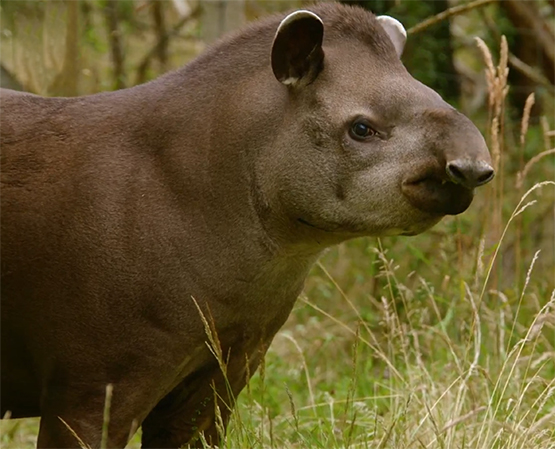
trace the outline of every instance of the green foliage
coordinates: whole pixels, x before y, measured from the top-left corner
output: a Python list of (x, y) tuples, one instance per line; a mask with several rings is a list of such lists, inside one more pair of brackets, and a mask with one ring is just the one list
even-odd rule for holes
[[(453, 52), (448, 21), (443, 21), (413, 37), (409, 37), (403, 56), (403, 61), (411, 73), (419, 80), (439, 92), (446, 101), (457, 104), (460, 94), (459, 80), (453, 65)], [(425, 19), (446, 9), (450, 6), (446, 0), (420, 1), (366, 0), (350, 2), (364, 7), (372, 11), (377, 15), (384, 14), (390, 15), (398, 19), (408, 29), (416, 25)]]
[(8, 15), (12, 14), (31, 15), (40, 17), (44, 14), (45, 6), (48, 0), (0, 0), (0, 7), (3, 13)]

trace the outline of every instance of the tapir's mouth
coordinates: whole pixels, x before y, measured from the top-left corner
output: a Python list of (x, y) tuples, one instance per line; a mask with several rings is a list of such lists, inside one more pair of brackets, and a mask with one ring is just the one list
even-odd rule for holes
[(401, 188), (404, 195), (414, 207), (427, 213), (443, 215), (456, 215), (465, 211), (471, 204), (473, 197), (473, 190), (468, 189), (460, 185), (454, 184), (439, 174), (433, 173), (426, 173), (405, 180), (402, 184)]

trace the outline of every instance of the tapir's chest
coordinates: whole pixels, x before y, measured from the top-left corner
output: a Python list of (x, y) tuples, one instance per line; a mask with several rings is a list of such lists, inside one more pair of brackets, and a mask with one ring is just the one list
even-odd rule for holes
[(228, 296), (219, 301), (215, 301), (221, 310), (224, 326), (222, 331), (242, 330), (236, 335), (239, 340), (259, 339), (265, 340), (271, 339), (287, 319), (297, 298), (303, 289), (305, 280), (313, 261), (301, 260), (278, 262), (278, 263), (253, 275), (251, 279), (243, 279), (236, 281), (234, 290), (230, 290)]
[[(209, 397), (211, 391), (206, 380), (211, 379), (218, 388), (224, 388), (223, 382), (230, 385), (235, 395), (240, 391), (250, 376), (254, 373), (267, 351), (275, 335), (287, 319), (304, 283), (304, 277), (294, 282), (286, 282), (285, 278), (279, 286), (269, 282), (262, 287), (254, 284), (248, 289), (243, 290), (248, 296), (229, 297), (225, 300), (215, 301), (205, 304), (195, 301), (196, 312), (202, 324), (202, 330), (196, 333), (194, 339), (181, 346), (181, 355), (176, 359), (173, 369), (174, 374), (169, 383), (166, 392), (178, 390), (192, 402), (196, 402), (201, 393)], [(250, 313), (244, 313), (247, 308)]]

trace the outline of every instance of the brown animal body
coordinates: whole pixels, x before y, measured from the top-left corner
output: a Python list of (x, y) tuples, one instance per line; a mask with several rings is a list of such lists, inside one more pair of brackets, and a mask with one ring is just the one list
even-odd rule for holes
[[(2, 359), (1, 414), (11, 410), (11, 417), (41, 416), (38, 447), (75, 447), (78, 443), (61, 419), (90, 447), (100, 446), (106, 384), (114, 384), (107, 447), (124, 447), (134, 422), (143, 427), (143, 447), (156, 448), (199, 444), (199, 433), (216, 444), (215, 405), (226, 423), (234, 400), (254, 372), (274, 336), (288, 316), (312, 264), (326, 247), (362, 235), (420, 234), (446, 215), (463, 212), (470, 204), (474, 188), (493, 177), (484, 140), (472, 123), (408, 74), (399, 59), (404, 43), (404, 30), (392, 18), (377, 18), (361, 9), (337, 5), (321, 5), (286, 17), (270, 17), (215, 45), (191, 64), (143, 86), (80, 98), (45, 98), (5, 90), (1, 94), (2, 206)], [(219, 340), (227, 368), (227, 385), (218, 362), (207, 346), (207, 330), (202, 315)]]

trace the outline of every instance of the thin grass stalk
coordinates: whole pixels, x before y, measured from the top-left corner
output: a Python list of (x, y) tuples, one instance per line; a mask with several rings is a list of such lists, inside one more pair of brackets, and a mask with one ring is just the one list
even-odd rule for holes
[[(526, 137), (528, 129), (531, 110), (535, 102), (535, 97), (533, 92), (526, 99), (521, 122), (519, 154), (519, 174), (524, 168), (524, 152), (526, 141)], [(521, 247), (522, 231), (522, 216), (519, 216), (516, 221), (515, 226), (515, 275), (514, 279), (517, 281), (517, 289), (520, 289), (519, 282), (521, 278), (521, 265), (522, 251)], [(519, 184), (517, 174), (517, 187), (519, 191), (519, 196), (522, 196), (522, 183)]]
[(423, 418), (421, 419), (409, 438), (408, 439), (409, 443), (406, 447), (411, 447), (417, 440), (416, 436), (418, 432), (423, 425), (429, 418), (429, 413), (434, 410), (449, 392), (462, 380), (462, 376), (457, 376), (457, 378), (452, 381), (444, 392), (440, 396), (440, 397), (436, 399), (432, 406), (427, 409), (427, 412)]
[[(360, 340), (359, 341), (361, 322), (357, 324), (354, 341), (352, 348), (352, 361), (351, 359), (352, 369), (350, 383), (347, 392), (347, 397), (345, 403), (343, 425), (344, 428), (346, 422), (349, 418), (349, 410), (352, 406), (356, 391), (358, 376), (358, 356)], [(346, 438), (346, 444), (347, 448), (350, 444), (354, 428), (354, 425), (356, 417), (356, 408), (350, 420), (350, 424)]]
[[(402, 352), (406, 368), (410, 366), (410, 359), (407, 350), (409, 343), (406, 333), (404, 332), (397, 307), (395, 295), (393, 289), (394, 284), (396, 287), (402, 303), (405, 310), (409, 310), (408, 302), (402, 288), (400, 288), (400, 284), (394, 273), (394, 269), (392, 265), (393, 261), (388, 259), (386, 256), (381, 239), (377, 238), (378, 248), (378, 255), (383, 265), (386, 277), (388, 289), (390, 295), (393, 312), (388, 315), (391, 318), (390, 327), (391, 332), (388, 336), (388, 347), (390, 352), (389, 356), (391, 360), (395, 360), (394, 356), (395, 350), (394, 343), (396, 334), (400, 337)], [(407, 317), (410, 329), (413, 327), (408, 314)], [(389, 305), (387, 300), (382, 302), (386, 308)], [(390, 377), (390, 383), (394, 379)]]
[(377, 339), (375, 335), (361, 315), (359, 309), (355, 305), (350, 299), (342, 288), (333, 277), (325, 267), (320, 260), (319, 262), (318, 260), (317, 265), (323, 272), (330, 281), (334, 287), (339, 293), (340, 295), (346, 302), (351, 309), (357, 316), (358, 322), (362, 324), (376, 345), (376, 347), (379, 346)]
[[(487, 285), (492, 273), (494, 265), (496, 262), (500, 249), (510, 225), (516, 216), (523, 212), (525, 209), (534, 203), (534, 201), (529, 202), (522, 206), (523, 203), (530, 194), (537, 189), (549, 185), (555, 186), (555, 182), (551, 181), (544, 181), (536, 184), (527, 191), (521, 198), (503, 230), (503, 231), (490, 261), (479, 298), (478, 304), (480, 305), (483, 301)], [(483, 427), (486, 421), (483, 421), (479, 439), (483, 433)], [(493, 391), (496, 391), (500, 379), (499, 378)], [(491, 399), (487, 410), (489, 411), (491, 404)], [(476, 326), (476, 323), (474, 319), (472, 326)], [(515, 321), (518, 314), (518, 310), (515, 316)], [(510, 357), (512, 352), (507, 357), (508, 361)], [(489, 396), (493, 399), (493, 394)], [(519, 303), (518, 307), (520, 307)]]
[[(542, 418), (538, 418), (539, 413), (543, 410), (547, 402), (555, 393), (555, 379), (552, 379), (548, 384), (545, 389), (541, 392), (532, 404), (526, 410), (518, 423), (519, 426), (525, 428), (525, 432), (523, 436), (524, 439), (527, 439), (533, 431), (532, 426), (526, 426), (525, 423), (526, 418), (530, 415), (533, 410), (535, 410), (535, 415), (532, 420), (533, 423), (539, 423)], [(555, 413), (554, 409), (551, 414)], [(546, 415), (549, 416), (550, 412)]]
[(135, 419), (133, 419), (129, 430), (127, 441), (129, 442), (133, 436), (134, 436), (138, 429), (139, 425), (138, 421)]
[[(491, 410), (491, 405), (493, 405), (493, 400), (496, 393), (500, 391), (498, 401), (491, 417), (493, 419), (499, 412), (501, 401), (505, 396), (507, 389), (512, 378), (522, 351), (527, 342), (531, 341), (530, 336), (531, 331), (537, 321), (551, 305), (551, 301), (539, 311), (530, 327), (529, 327), (525, 337), (517, 342), (510, 351), (506, 361), (503, 365), (499, 375), (489, 402), (488, 415)], [(537, 258), (537, 252), (528, 271), (527, 279), (521, 295), (520, 295), (516, 314), (515, 315), (515, 322), (518, 316), (518, 311), (521, 307), (524, 296), (524, 291), (528, 283), (534, 265)], [(500, 388), (502, 376), (509, 361), (514, 354), (514, 360), (508, 373), (507, 374), (507, 379), (501, 388)], [(489, 425), (486, 430), (486, 441), (490, 431)], [(479, 435), (482, 435), (485, 421), (484, 421)], [(511, 332), (511, 337), (514, 331), (514, 326)]]
[[(543, 327), (545, 315), (550, 311), (550, 307), (554, 304), (553, 295), (551, 299), (547, 304), (542, 307), (538, 313), (538, 318), (535, 318), (527, 334), (528, 338), (532, 340), (532, 345), (531, 352), (534, 353), (536, 348), (541, 331)], [(522, 297), (524, 293), (529, 283), (533, 267), (538, 259), (541, 250), (537, 250), (535, 253), (526, 277), (524, 286), (522, 290)], [(529, 356), (523, 376), (523, 378), (527, 378), (532, 366), (532, 357)], [(519, 400), (516, 405), (520, 406), (524, 395), (524, 391), (521, 391), (519, 395)], [(546, 311), (542, 314), (543, 309)]]
[[(554, 396), (555, 396), (555, 379), (552, 379), (548, 384), (542, 393), (538, 397), (536, 401), (534, 402), (530, 408), (531, 409), (536, 408), (536, 409), (536, 413), (533, 419), (534, 424), (539, 422), (539, 419), (537, 417), (540, 411), (544, 409), (546, 405), (548, 400)], [(552, 410), (550, 414), (555, 413), (555, 410)], [(554, 301), (555, 295), (552, 295), (552, 299)], [(541, 398), (541, 402), (538, 404), (538, 402)], [(538, 406), (536, 407), (536, 403)], [(532, 428), (529, 429), (532, 430)]]
[[(433, 309), (440, 324), (439, 328), (441, 332), (437, 331), (438, 335), (440, 335), (446, 343), (452, 356), (458, 371), (459, 375), (462, 376), (463, 372), (463, 368), (458, 357), (454, 348), (451, 340), (447, 334), (446, 327), (442, 324), (443, 322), (439, 308), (436, 301), (435, 297), (428, 284), (424, 279), (420, 277), (420, 282), (428, 294)], [(429, 379), (432, 383), (431, 375), (426, 371), (429, 377)]]
[[(358, 309), (354, 304), (319, 260), (317, 265), (326, 275), (340, 294), (357, 316), (358, 320), (362, 323), (365, 329), (370, 336), (373, 342), (372, 345), (370, 342), (359, 335), (360, 340), (370, 348), (375, 351), (380, 358), (385, 361), (392, 373), (396, 374), (399, 380), (403, 381), (403, 379), (399, 372), (394, 366), (391, 361), (381, 350), (377, 339), (374, 333), (363, 318)], [(348, 329), (349, 333), (355, 335), (355, 332), (348, 326), (343, 323), (314, 304), (310, 302), (306, 296), (302, 296), (301, 300), (311, 307), (318, 311), (342, 326), (343, 328)]]
[[(261, 357), (261, 362), (258, 369), (260, 382), (259, 381), (260, 387), (260, 420), (263, 424), (265, 415), (266, 393), (266, 382), (265, 384), (266, 376), (266, 361), (265, 357)], [(270, 420), (270, 442), (273, 447), (273, 434), (271, 424), (271, 417)], [(261, 427), (261, 431), (264, 429)]]
[(80, 449), (91, 449), (91, 446), (87, 444), (83, 441), (72, 427), (62, 418), (58, 416), (58, 418), (64, 425), (74, 437), (77, 441), (79, 445)]
[[(194, 297), (190, 297), (196, 307), (204, 327), (205, 333), (208, 339), (205, 343), (210, 352), (213, 354), (219, 366), (226, 391), (228, 399), (223, 398), (217, 391), (215, 385), (213, 385), (214, 395), (214, 405), (216, 414), (222, 412), (219, 408), (219, 402), (228, 409), (228, 413), (233, 413), (234, 405), (236, 399), (227, 374), (227, 367), (228, 361), (224, 356), (223, 351), (217, 332), (216, 326), (209, 308), (206, 316), (200, 306)], [(225, 434), (222, 437), (222, 441), (224, 441)], [(236, 415), (239, 419), (240, 422), (240, 416)]]
[(113, 385), (109, 383), (106, 387), (105, 404), (104, 403), (103, 419), (101, 439), (100, 445), (100, 449), (106, 449), (108, 442), (108, 433), (110, 418), (110, 413), (113, 391)]
[[(394, 332), (394, 319), (392, 318), (389, 303), (386, 297), (382, 295), (381, 299), (383, 307), (383, 311), (385, 319), (386, 332), (387, 340), (387, 353), (388, 359), (395, 363), (395, 353), (393, 344)], [(394, 383), (395, 379), (390, 375), (388, 379), (389, 385), (389, 390), (393, 392), (395, 387)], [(389, 406), (392, 411), (394, 408), (394, 402), (391, 398)]]
[(535, 203), (535, 200), (527, 203), (523, 205), (524, 200), (533, 192), (538, 189), (550, 185), (555, 186), (555, 181), (544, 181), (537, 183), (533, 186), (523, 195), (506, 224), (493, 254), (489, 263), (484, 282), (480, 293), (479, 304), (481, 304), (485, 295), (487, 285), (491, 277), (495, 263), (496, 263), (500, 249), (510, 225), (516, 216), (522, 213), (527, 208)]
[[(375, 342), (376, 344), (371, 343), (366, 339), (361, 336), (359, 336), (360, 341), (366, 345), (375, 352), (375, 353), (381, 360), (385, 362), (391, 374), (395, 375), (400, 382), (402, 382), (405, 387), (408, 386), (404, 378), (390, 360), (379, 347), (376, 340)], [(316, 305), (310, 302), (307, 297), (304, 295), (300, 297), (301, 301), (339, 325), (348, 332), (353, 335), (357, 335), (351, 328), (341, 321)]]
[(301, 362), (303, 370), (305, 375), (309, 396), (310, 406), (314, 407), (315, 402), (315, 398), (313, 390), (310, 376), (310, 372), (302, 349), (296, 340), (291, 336), (285, 333), (279, 334), (284, 338), (291, 342), (295, 347), (301, 358)]
[(484, 263), (483, 263), (485, 247), (485, 243), (484, 230), (481, 233), (479, 244), (477, 249), (476, 264), (474, 282), (473, 289), (477, 289), (484, 272)]
[(527, 174), (534, 164), (535, 164), (541, 159), (547, 156), (555, 154), (555, 148), (551, 148), (540, 153), (534, 156), (527, 162), (523, 168), (517, 175), (517, 187), (521, 187)]
[(541, 116), (540, 119), (540, 123), (542, 130), (543, 139), (544, 145), (544, 149), (547, 149), (546, 150), (551, 147), (551, 138), (555, 136), (555, 131), (550, 131), (550, 125), (548, 120), (546, 116)]
[(295, 405), (292, 393), (290, 391), (287, 385), (285, 385), (286, 394), (287, 394), (289, 401), (291, 415), (293, 418), (296, 432), (300, 435), (299, 421), (298, 416)]
[[(473, 323), (471, 327), (474, 344), (474, 354), (472, 362), (469, 368), (464, 376), (461, 376), (462, 382), (460, 383), (455, 402), (454, 413), (455, 417), (461, 414), (463, 406), (467, 393), (470, 389), (469, 384), (469, 380), (476, 371), (479, 363), (481, 345), (482, 341), (480, 311), (480, 303), (476, 304), (474, 297), (467, 284), (465, 283), (466, 296), (470, 302), (473, 315)], [(470, 346), (472, 339), (469, 335), (469, 339), (467, 343)]]
[(505, 334), (506, 318), (505, 309), (509, 309), (509, 304), (507, 296), (503, 293), (499, 291), (495, 290), (490, 290), (488, 293), (491, 295), (496, 295), (500, 300), (502, 304), (499, 310), (499, 322), (498, 353), (501, 357), (502, 360), (506, 360), (507, 352), (505, 345), (505, 341), (506, 339)]
[[(498, 175), (494, 178), (492, 206), (493, 214), (491, 218), (490, 234), (492, 241), (498, 241), (501, 234), (503, 218), (502, 213), (504, 182), (504, 161), (502, 157), (504, 145), (504, 125), (505, 101), (509, 88), (507, 82), (509, 70), (507, 66), (508, 62), (508, 47), (506, 37), (501, 35), (499, 64), (494, 66), (492, 55), (486, 44), (479, 38), (475, 38), (486, 64), (486, 79), (488, 90), (489, 140), (493, 163), (493, 167)], [(493, 288), (497, 289), (499, 273), (495, 271), (493, 280), (494, 284)]]

